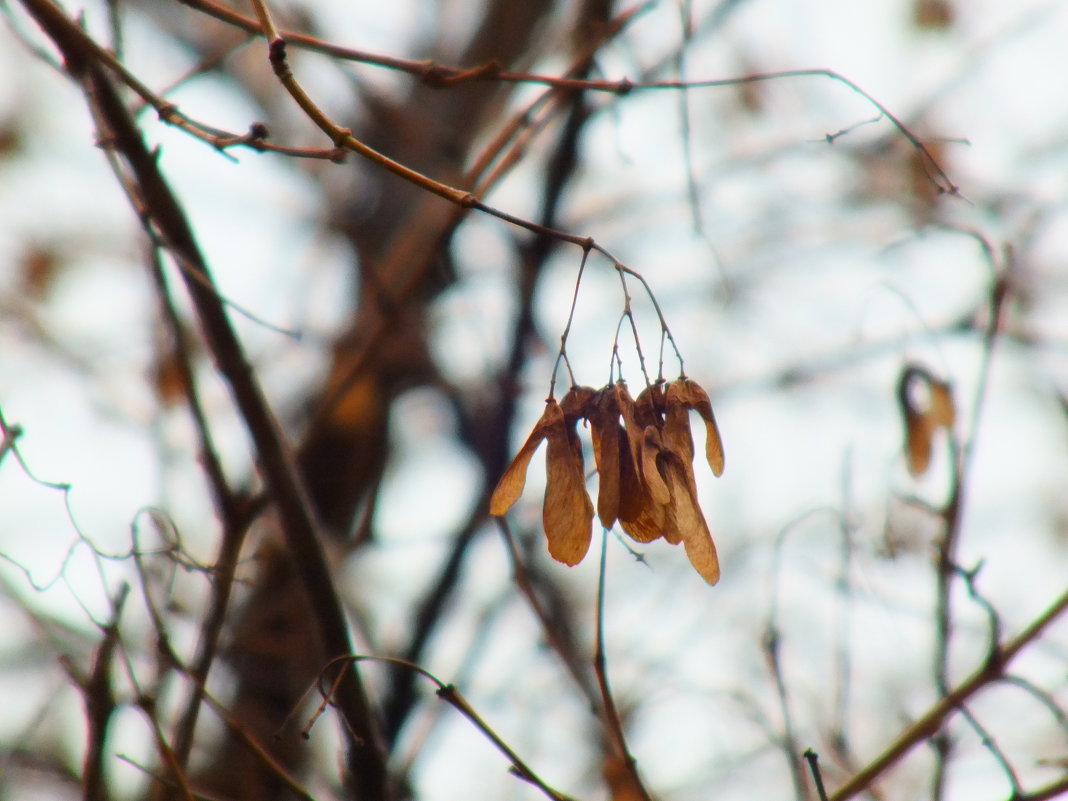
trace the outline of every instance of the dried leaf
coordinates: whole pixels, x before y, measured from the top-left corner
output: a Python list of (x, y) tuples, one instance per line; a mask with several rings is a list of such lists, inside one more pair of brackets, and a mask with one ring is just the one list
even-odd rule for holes
[[(930, 465), (934, 433), (939, 428), (951, 429), (955, 423), (956, 411), (951, 388), (949, 384), (936, 378), (926, 369), (909, 364), (902, 373), (898, 386), (898, 397), (905, 425), (905, 440), (906, 466), (912, 476), (919, 476), (926, 472)], [(925, 391), (920, 399), (916, 397), (919, 385)]]
[(906, 409), (905, 414), (906, 436), (906, 462), (910, 473), (914, 476), (922, 475), (929, 468), (932, 446), (932, 430), (926, 415)]
[(927, 414), (928, 419), (933, 426), (940, 426), (948, 430), (954, 426), (956, 419), (956, 410), (951, 388), (948, 383), (931, 378), (929, 382), (930, 394), (929, 406)]
[(155, 387), (160, 400), (164, 405), (173, 407), (184, 400), (186, 391), (186, 376), (177, 354), (172, 350), (164, 354), (160, 354), (153, 366), (152, 370)]
[(562, 422), (547, 431), (548, 447), (546, 461), (547, 479), (543, 510), (543, 520), (550, 555), (555, 559), (568, 565), (575, 565), (583, 559), (589, 548), (592, 536), (593, 505), (586, 490), (581, 445), (575, 433)]
[(556, 426), (564, 431), (564, 415), (556, 399), (548, 399), (544, 412), (524, 444), (500, 479), (491, 497), (489, 510), (492, 515), (503, 516), (521, 495), (525, 485), (527, 469), (534, 453), (540, 444), (548, 435), (549, 430)]
[(913, 11), (914, 24), (919, 28), (934, 29), (946, 29), (952, 25), (954, 18), (953, 8), (947, 0), (915, 0)]

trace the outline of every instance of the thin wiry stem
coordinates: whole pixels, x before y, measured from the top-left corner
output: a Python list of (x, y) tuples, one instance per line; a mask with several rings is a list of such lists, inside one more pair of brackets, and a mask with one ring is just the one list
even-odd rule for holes
[(594, 668), (601, 694), (604, 723), (617, 759), (622, 770), (619, 776), (625, 776), (628, 788), (647, 801), (652, 800), (642, 782), (637, 769), (636, 761), (629, 751), (618, 710), (609, 683), (606, 651), (604, 639), (604, 610), (606, 575), (607, 530), (603, 528), (598, 578), (598, 589), (595, 616), (595, 641)]
[[(516, 776), (536, 787), (552, 801), (572, 801), (569, 797), (549, 786), (534, 770), (529, 767), (507, 743), (479, 714), (454, 685), (443, 682), (428, 670), (419, 665), (400, 658), (360, 654), (337, 657), (325, 666), (320, 675), (320, 685), (324, 676), (345, 662), (355, 663), (365, 661), (381, 662), (403, 667), (427, 679), (437, 687), (436, 695), (455, 709), (477, 728), (510, 762), (512, 771)], [(334, 687), (326, 688), (320, 686), (323, 701), (313, 717), (310, 727), (323, 712), (333, 697)]]
[(1068, 590), (1052, 602), (1049, 607), (1014, 638), (998, 649), (993, 659), (987, 658), (979, 669), (935, 703), (918, 719), (898, 736), (885, 751), (857, 773), (831, 795), (830, 801), (844, 801), (864, 791), (915, 747), (935, 734), (949, 717), (979, 691), (1000, 679), (1012, 661), (1023, 649), (1042, 635), (1048, 627), (1068, 610)]
[[(580, 288), (590, 249), (585, 247), (582, 252), (582, 257), (576, 277), (572, 300), (564, 330), (560, 338), (560, 346), (558, 356), (551, 375), (549, 399), (554, 396), (558, 368), (561, 361), (566, 359), (566, 347), (577, 305)], [(571, 374), (571, 382), (574, 386), (575, 379), (568, 362), (568, 369)]]

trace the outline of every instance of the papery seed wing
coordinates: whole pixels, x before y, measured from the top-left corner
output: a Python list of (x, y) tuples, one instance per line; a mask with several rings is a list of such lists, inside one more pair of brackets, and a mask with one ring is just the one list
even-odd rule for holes
[(521, 495), (525, 485), (527, 469), (534, 453), (553, 426), (563, 427), (564, 417), (557, 400), (549, 399), (542, 416), (536, 424), (530, 435), (500, 479), (491, 497), (489, 509), (491, 515), (503, 516)]
[(627, 446), (626, 439), (619, 422), (619, 415), (614, 396), (608, 389), (599, 395), (589, 417), (594, 456), (599, 476), (599, 485), (597, 503), (597, 514), (603, 526), (610, 530), (619, 516), (621, 493), (621, 458), (629, 463), (631, 459), (629, 452), (622, 452)]
[(706, 457), (713, 474), (718, 477), (722, 475), (725, 465), (724, 451), (721, 438), (709, 397), (702, 387), (690, 379), (680, 379), (669, 386), (667, 392), (668, 407), (672, 406), (672, 401), (698, 412), (704, 421), (706, 430)]
[(945, 382), (932, 379), (930, 383), (930, 404), (927, 415), (932, 424), (951, 429), (955, 423), (956, 417), (955, 403), (950, 385)]
[(706, 522), (700, 508), (691, 476), (687, 474), (686, 465), (676, 455), (668, 453), (664, 457), (664, 468), (672, 494), (672, 515), (674, 527), (682, 541), (687, 555), (692, 565), (707, 583), (714, 585), (719, 581), (720, 570), (717, 552)]
[(666, 447), (680, 457), (684, 462), (692, 464), (695, 451), (689, 419), (689, 409), (681, 404), (674, 403), (669, 399), (663, 433), (663, 440)]
[[(930, 465), (934, 431), (939, 425), (951, 426), (955, 418), (955, 407), (949, 385), (934, 378), (925, 368), (909, 365), (902, 372), (898, 386), (898, 398), (905, 424), (905, 444), (906, 466), (912, 476), (918, 476), (926, 472)], [(916, 387), (927, 390), (925, 403), (915, 397)]]
[(561, 399), (560, 406), (565, 418), (568, 423), (573, 424), (580, 418), (588, 418), (593, 410), (598, 391), (590, 387), (573, 385)]
[(665, 506), (655, 502), (643, 476), (643, 456), (644, 428), (637, 419), (636, 403), (631, 397), (624, 384), (619, 383), (614, 387), (617, 406), (624, 423), (621, 442), (620, 481), (620, 499), (619, 520), (621, 528), (634, 540), (640, 542), (649, 542), (663, 536), (666, 515)]
[(671, 501), (670, 491), (666, 482), (660, 471), (657, 458), (664, 449), (660, 433), (654, 426), (648, 426), (644, 429), (641, 450), (641, 475), (654, 503), (661, 506), (668, 505)]
[(643, 389), (634, 402), (637, 422), (643, 427), (654, 426), (659, 427), (665, 407), (665, 397), (663, 385), (659, 384), (652, 384)]
[(694, 447), (690, 425), (688, 408), (671, 400), (669, 390), (669, 398), (662, 438), (666, 451), (659, 456), (658, 466), (671, 492), (672, 507), (669, 511), (664, 537), (672, 544), (678, 544), (682, 539), (681, 529), (688, 525), (687, 521), (678, 522), (676, 511), (680, 491), (673, 484), (681, 481), (692, 497), (697, 498), (696, 482), (693, 465)]
[(618, 518), (621, 528), (634, 540), (640, 542), (650, 542), (662, 536), (665, 523), (665, 507), (654, 502), (648, 489), (640, 477), (634, 462), (629, 453), (627, 436), (622, 428), (618, 428), (617, 433), (620, 445), (620, 490)]
[(586, 490), (581, 445), (572, 431), (561, 421), (559, 425), (551, 427), (547, 434), (548, 442), (546, 461), (547, 481), (543, 509), (543, 520), (550, 555), (558, 561), (572, 566), (581, 561), (588, 551), (592, 536), (593, 505)]
[(663, 536), (666, 523), (666, 506), (654, 503), (646, 487), (642, 485), (633, 471), (628, 474), (624, 469), (621, 475), (621, 501), (619, 517), (620, 526), (626, 534), (636, 541), (644, 543), (653, 541)]
[(618, 383), (615, 387), (616, 400), (623, 422), (628, 446), (634, 466), (638, 470), (641, 462), (641, 448), (644, 426), (638, 422), (635, 402), (631, 397), (624, 384)]
[(673, 502), (666, 507), (662, 507), (664, 511), (664, 522), (662, 527), (663, 539), (671, 545), (678, 545), (683, 539), (676, 515), (676, 510)]
[(911, 409), (905, 409), (906, 440), (906, 464), (910, 473), (914, 476), (919, 476), (926, 472), (930, 464), (932, 445), (932, 429), (928, 417), (924, 414), (915, 412)]
[[(663, 514), (649, 511), (658, 509), (638, 474), (634, 461), (629, 456), (627, 435), (620, 426), (617, 431), (621, 456), (620, 465), (620, 493), (618, 517), (625, 530), (634, 539), (645, 542), (659, 537), (662, 524)], [(641, 533), (636, 535), (633, 527), (627, 528), (627, 522), (639, 526)], [(647, 521), (646, 526), (637, 522), (641, 520)]]

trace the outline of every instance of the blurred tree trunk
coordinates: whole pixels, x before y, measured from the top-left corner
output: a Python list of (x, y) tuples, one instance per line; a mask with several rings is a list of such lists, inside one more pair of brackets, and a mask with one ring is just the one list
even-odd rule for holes
[[(357, 304), (348, 328), (335, 344), (333, 364), (323, 389), (310, 393), (315, 411), (298, 455), (301, 473), (325, 532), (336, 541), (336, 553), (359, 547), (367, 531), (356, 523), (373, 503), (388, 457), (388, 423), (391, 404), (403, 391), (436, 382), (436, 372), (426, 342), (426, 308), (452, 280), (448, 241), (462, 214), (454, 206), (374, 166), (358, 163), (347, 195), (330, 197), (327, 207), (340, 210), (331, 221), (351, 246), (358, 282)], [(257, 576), (228, 640), (227, 661), (238, 685), (231, 713), (261, 743), (273, 743), (274, 756), (291, 771), (299, 774), (308, 753), (290, 719), (323, 666), (323, 657), (303, 591), (292, 570), (282, 538), (266, 530), (257, 553)], [(364, 97), (372, 112), (356, 123), (359, 137), (396, 160), (450, 185), (458, 185), (475, 144), (497, 123), (509, 87), (493, 81), (442, 90), (418, 84), (401, 101)], [(527, 57), (553, 4), (547, 0), (517, 4), (507, 0), (491, 0), (482, 11), (482, 20), (462, 53), (437, 52), (432, 55), (443, 62), (475, 67), (490, 61), (512, 66)], [(208, 793), (235, 799), (289, 799), (292, 794), (251, 755), (240, 740), (229, 735), (210, 764), (196, 779), (196, 785)]]

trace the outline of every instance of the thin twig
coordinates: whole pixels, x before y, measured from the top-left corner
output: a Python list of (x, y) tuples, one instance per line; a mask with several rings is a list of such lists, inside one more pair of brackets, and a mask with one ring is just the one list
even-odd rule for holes
[(812, 777), (816, 787), (818, 798), (822, 801), (828, 801), (828, 799), (818, 762), (818, 755), (813, 749), (808, 749), (802, 754), (808, 763)]
[(594, 669), (601, 695), (603, 720), (615, 757), (622, 768), (630, 792), (623, 795), (631, 795), (635, 792), (646, 801), (651, 801), (651, 797), (644, 785), (638, 772), (636, 762), (627, 745), (622, 723), (609, 683), (606, 652), (604, 640), (604, 611), (606, 571), (607, 537), (608, 532), (605, 528), (602, 532), (601, 554), (598, 577), (598, 590), (596, 607)]
[[(396, 657), (365, 655), (350, 655), (336, 658), (323, 668), (325, 672), (345, 661), (353, 662), (370, 661), (386, 663), (403, 667), (429, 680), (437, 686), (436, 695), (455, 709), (466, 718), (510, 761), (513, 773), (539, 789), (553, 801), (571, 801), (571, 799), (548, 785), (528, 766), (504, 740), (477, 712), (454, 685), (443, 682), (428, 670), (418, 665)], [(333, 688), (328, 692), (323, 692), (323, 705), (329, 703)]]
[[(293, 564), (315, 612), (314, 616), (327, 657), (351, 652), (348, 625), (327, 563), (318, 529), (292, 455), (218, 296), (186, 276), (186, 284), (217, 367), (230, 385), (231, 391), (258, 452), (259, 462), (278, 512)], [(211, 281), (211, 274), (186, 217), (118, 93), (101, 68), (95, 50), (87, 46), (83, 32), (50, 0), (23, 0), (26, 7), (62, 52), (70, 74), (83, 82), (98, 111), (109, 127), (107, 138), (126, 161), (155, 224), (205, 279)], [(387, 773), (373, 712), (358, 675), (353, 667), (339, 694), (338, 704), (350, 732), (349, 747), (350, 770), (360, 778), (357, 786), (367, 800), (387, 798)]]
[(885, 751), (852, 777), (830, 796), (830, 801), (844, 801), (863, 791), (916, 746), (933, 736), (948, 718), (980, 690), (999, 679), (1012, 661), (1024, 648), (1035, 640), (1068, 609), (1068, 590), (1053, 601), (1049, 608), (1014, 638), (997, 650), (994, 659), (987, 659), (983, 665), (954, 689), (936, 702), (917, 720), (902, 732)]

